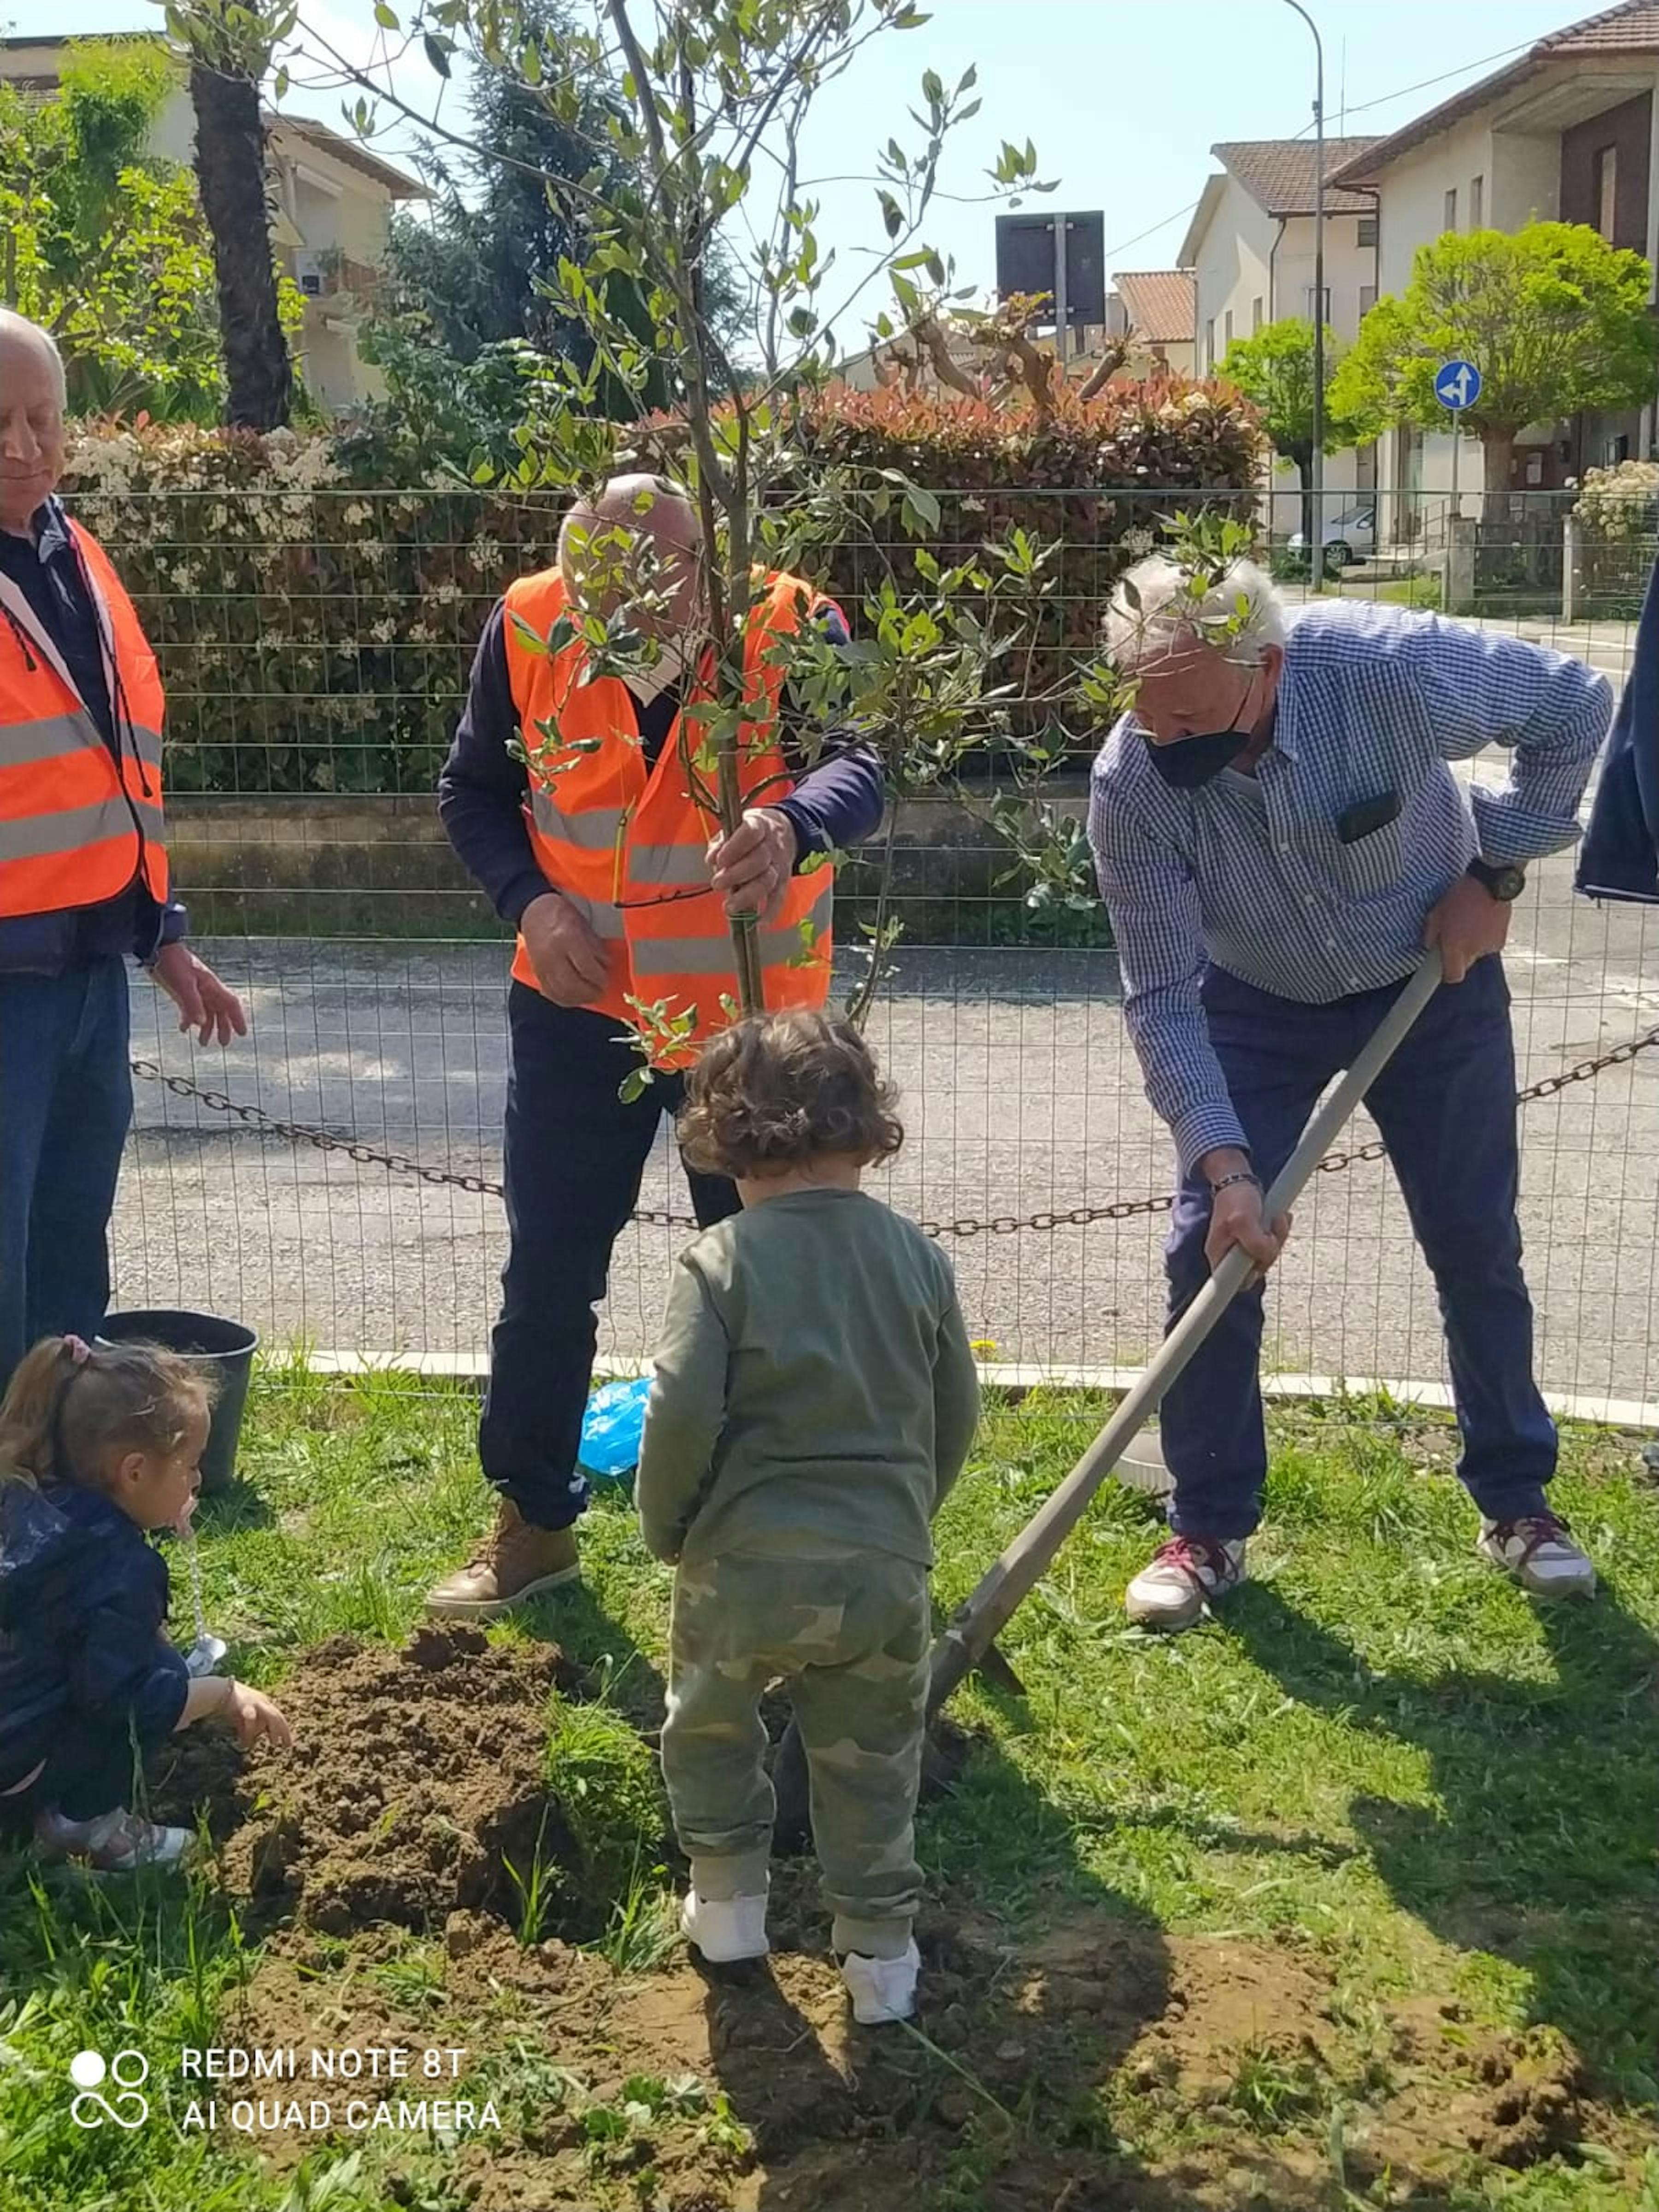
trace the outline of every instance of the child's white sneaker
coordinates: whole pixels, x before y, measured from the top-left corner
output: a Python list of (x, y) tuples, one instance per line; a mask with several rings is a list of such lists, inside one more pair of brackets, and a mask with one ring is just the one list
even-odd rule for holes
[(727, 1964), (768, 1956), (770, 1948), (766, 1927), (768, 1900), (766, 1893), (717, 1900), (702, 1898), (694, 1888), (689, 1890), (683, 1902), (680, 1923), (681, 1932), (709, 1964)]
[(33, 1826), (38, 1846), (51, 1857), (84, 1859), (96, 1872), (125, 1874), (152, 1867), (169, 1869), (181, 1865), (195, 1841), (191, 1830), (156, 1825), (121, 1808), (84, 1822), (71, 1820), (52, 1808), (38, 1812)]
[(842, 1978), (853, 2002), (854, 2018), (860, 2026), (882, 2024), (908, 2019), (914, 2012), (921, 1960), (916, 1944), (911, 1940), (902, 1955), (895, 1959), (877, 1959), (853, 1952), (842, 1960)]

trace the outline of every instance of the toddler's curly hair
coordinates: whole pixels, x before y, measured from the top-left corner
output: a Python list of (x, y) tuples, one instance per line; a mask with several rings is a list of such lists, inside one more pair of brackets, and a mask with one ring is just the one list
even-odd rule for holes
[(684, 1158), (699, 1171), (743, 1179), (801, 1166), (817, 1156), (840, 1153), (871, 1164), (893, 1157), (903, 1142), (903, 1129), (894, 1111), (897, 1091), (880, 1076), (866, 1039), (849, 1021), (799, 1009), (745, 1018), (710, 1039), (690, 1073), (678, 1129)]

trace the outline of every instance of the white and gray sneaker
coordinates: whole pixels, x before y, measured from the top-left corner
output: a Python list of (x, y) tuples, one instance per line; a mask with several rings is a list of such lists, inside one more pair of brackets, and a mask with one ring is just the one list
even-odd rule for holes
[(1597, 1578), (1592, 1561), (1571, 1538), (1567, 1523), (1548, 1512), (1501, 1521), (1484, 1519), (1476, 1549), (1529, 1593), (1543, 1597), (1594, 1594)]
[(1224, 1540), (1179, 1534), (1167, 1541), (1128, 1585), (1124, 1603), (1128, 1617), (1142, 1626), (1170, 1632), (1182, 1630), (1198, 1622), (1206, 1606), (1236, 1589), (1246, 1577), (1246, 1540)]
[(720, 1900), (706, 1899), (691, 1887), (682, 1902), (680, 1931), (709, 1964), (728, 1964), (766, 1957), (770, 1953), (766, 1922), (769, 1899), (765, 1893)]
[(842, 1961), (842, 1978), (853, 2002), (854, 2019), (860, 2025), (879, 2025), (908, 2019), (914, 2012), (921, 1960), (918, 1949), (913, 1939), (898, 1959), (878, 1959), (851, 1952)]
[(45, 1808), (35, 1814), (34, 1834), (38, 1848), (49, 1858), (82, 1860), (97, 1873), (127, 1874), (146, 1868), (173, 1869), (182, 1865), (192, 1851), (196, 1838), (190, 1829), (160, 1826), (121, 1808), (88, 1820), (72, 1820), (55, 1809)]

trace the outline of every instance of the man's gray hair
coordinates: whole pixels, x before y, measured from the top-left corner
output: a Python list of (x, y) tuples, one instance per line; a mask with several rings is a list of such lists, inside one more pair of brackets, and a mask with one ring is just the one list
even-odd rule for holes
[(1270, 577), (1254, 562), (1242, 558), (1230, 562), (1212, 583), (1196, 580), (1189, 569), (1166, 555), (1152, 554), (1136, 563), (1118, 583), (1109, 601), (1105, 624), (1106, 654), (1119, 671), (1128, 673), (1176, 650), (1206, 645), (1237, 661), (1255, 665), (1267, 647), (1284, 645), (1285, 628), (1282, 603)]
[(9, 308), (0, 307), (0, 340), (9, 338), (33, 342), (44, 349), (54, 366), (61, 402), (67, 399), (67, 380), (62, 356), (55, 338), (45, 328)]

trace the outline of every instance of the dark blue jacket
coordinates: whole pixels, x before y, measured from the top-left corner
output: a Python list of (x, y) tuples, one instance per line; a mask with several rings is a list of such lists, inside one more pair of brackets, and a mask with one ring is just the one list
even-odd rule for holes
[(69, 1721), (102, 1723), (123, 1736), (131, 1729), (147, 1750), (173, 1731), (182, 1711), (190, 1680), (184, 1659), (164, 1636), (170, 1589), (167, 1566), (137, 1524), (101, 1493), (73, 1484), (44, 1491), (9, 1480), (0, 1484), (0, 1790), (20, 1779), (43, 1757)]
[(1575, 888), (1591, 897), (1659, 902), (1659, 566), (1657, 562), (1648, 584), (1630, 672), (1602, 755), (1601, 778), (1578, 860)]

